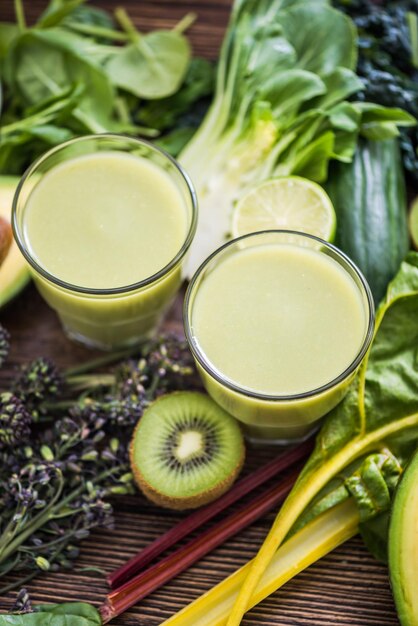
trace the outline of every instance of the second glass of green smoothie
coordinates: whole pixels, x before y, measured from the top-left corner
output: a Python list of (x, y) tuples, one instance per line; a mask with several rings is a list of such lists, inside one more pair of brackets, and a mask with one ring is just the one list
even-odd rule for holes
[(194, 236), (197, 219), (197, 204), (193, 187), (187, 175), (170, 156), (149, 143), (124, 136), (107, 134), (79, 138), (58, 146), (40, 158), (23, 176), (15, 196), (13, 210), (13, 227), (16, 240), (28, 262), (37, 287), (45, 299), (58, 314), (68, 336), (90, 346), (109, 350), (133, 345), (153, 334), (181, 285), (183, 261)]
[(206, 389), (218, 404), (242, 422), (244, 430), (249, 438), (285, 443), (302, 439), (310, 434), (320, 419), (343, 398), (370, 344), (374, 327), (374, 307), (370, 290), (363, 276), (350, 259), (335, 247), (313, 236), (289, 231), (264, 231), (245, 236), (228, 243), (210, 256), (200, 267), (190, 282), (184, 305), (184, 324), (187, 338)]

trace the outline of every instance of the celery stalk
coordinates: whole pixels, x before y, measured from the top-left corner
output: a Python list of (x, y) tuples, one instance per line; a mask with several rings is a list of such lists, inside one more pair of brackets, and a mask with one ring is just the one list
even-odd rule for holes
[[(307, 525), (280, 547), (260, 580), (252, 597), (249, 608), (253, 607), (282, 586), (289, 580), (357, 533), (358, 529), (359, 515), (357, 507), (352, 500), (347, 500), (322, 514)], [(241, 587), (252, 565), (250, 562), (169, 619), (160, 626), (225, 626)]]

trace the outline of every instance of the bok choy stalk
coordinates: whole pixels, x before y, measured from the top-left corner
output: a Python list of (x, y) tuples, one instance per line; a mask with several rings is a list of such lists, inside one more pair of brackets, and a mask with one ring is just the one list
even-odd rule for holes
[(397, 125), (411, 125), (415, 120), (403, 111), (362, 103), (347, 102), (346, 99), (362, 89), (362, 83), (354, 72), (357, 58), (356, 32), (352, 20), (322, 0), (235, 0), (229, 26), (221, 49), (214, 100), (199, 130), (180, 155), (179, 159), (190, 175), (197, 189), (200, 205), (199, 224), (189, 263), (189, 273), (222, 242), (228, 232), (230, 212), (234, 202), (248, 186), (274, 175), (296, 174), (321, 182), (326, 181), (328, 163), (331, 158), (349, 162), (354, 152), (359, 131), (373, 139), (397, 135)]
[[(362, 364), (355, 382), (344, 400), (329, 415), (317, 438), (316, 447), (293, 489), (279, 513), (262, 547), (253, 562), (228, 621), (228, 626), (237, 626), (250, 605), (254, 592), (276, 551), (291, 532), (303, 526), (336, 502), (335, 482), (342, 473), (353, 468), (367, 455), (389, 449), (403, 467), (416, 448), (418, 441), (418, 376), (416, 370), (416, 357), (418, 346), (418, 254), (410, 252), (395, 279), (390, 283), (386, 297), (378, 310), (376, 318), (376, 333), (370, 350)], [(368, 490), (377, 501), (383, 496), (376, 473), (371, 464), (371, 481)], [(359, 484), (355, 479), (350, 489), (354, 495)], [(364, 536), (369, 540), (371, 536), (366, 525)]]

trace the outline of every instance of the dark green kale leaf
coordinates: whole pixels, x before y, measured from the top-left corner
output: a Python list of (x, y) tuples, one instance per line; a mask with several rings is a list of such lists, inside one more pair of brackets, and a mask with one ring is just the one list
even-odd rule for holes
[[(416, 42), (418, 38), (417, 26), (418, 0), (399, 0), (377, 4), (369, 0), (334, 0), (333, 4), (352, 18), (357, 26), (359, 37), (359, 54), (357, 72), (364, 85), (364, 90), (356, 95), (356, 99), (377, 103), (382, 105), (402, 108), (418, 119), (418, 70), (417, 63), (418, 51)], [(417, 156), (418, 140), (418, 128), (401, 129), (400, 145), (401, 144), (404, 166), (413, 183), (418, 183), (418, 160)]]

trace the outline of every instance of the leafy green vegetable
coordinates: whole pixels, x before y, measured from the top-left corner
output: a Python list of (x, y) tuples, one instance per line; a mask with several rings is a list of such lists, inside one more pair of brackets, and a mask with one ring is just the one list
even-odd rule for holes
[(141, 98), (155, 99), (169, 96), (176, 92), (180, 86), (187, 70), (190, 58), (190, 47), (186, 38), (176, 29), (169, 31), (157, 30), (145, 35), (140, 34), (136, 29), (123, 9), (117, 9), (116, 14), (121, 24), (125, 29), (132, 43), (114, 52), (107, 61), (105, 67), (108, 75), (111, 79), (113, 84)]
[(110, 15), (104, 10), (93, 6), (86, 6), (83, 0), (76, 0), (63, 2), (59, 0), (59, 2), (51, 3), (43, 13), (39, 19), (36, 25), (44, 28), (57, 25), (59, 24), (66, 27), (79, 26), (77, 25), (96, 26), (101, 28), (114, 29), (114, 21)]
[(196, 127), (181, 127), (175, 129), (170, 133), (158, 139), (154, 143), (159, 147), (175, 157), (182, 151), (193, 136), (196, 131)]
[[(418, 254), (410, 252), (395, 279), (389, 286), (387, 294), (377, 313), (375, 337), (370, 350), (361, 366), (355, 382), (344, 399), (329, 415), (317, 438), (315, 450), (278, 515), (268, 536), (255, 560), (249, 576), (242, 588), (230, 622), (231, 626), (238, 624), (247, 606), (248, 599), (273, 554), (296, 524), (300, 527), (312, 515), (329, 508), (326, 495), (335, 484), (331, 483), (344, 471), (370, 453), (377, 454), (389, 449), (403, 467), (416, 447), (418, 440), (418, 377), (416, 373), (416, 355), (418, 344)], [(385, 502), (385, 495), (375, 467), (371, 467), (373, 477), (370, 490), (371, 500), (376, 502), (378, 498)], [(358, 493), (359, 480), (350, 486), (351, 495)], [(365, 495), (369, 492), (369, 487), (360, 489)]]
[(202, 58), (197, 57), (192, 59), (182, 85), (178, 91), (173, 95), (168, 97), (150, 101), (146, 103), (140, 108), (136, 119), (141, 125), (145, 125), (163, 131), (172, 128), (180, 120), (181, 125), (181, 116), (189, 111), (192, 105), (201, 99), (211, 95), (213, 91), (214, 83), (214, 67), (212, 63)]
[[(385, 106), (398, 106), (418, 118), (418, 28), (418, 0), (390, 0), (383, 3), (377, 3), (370, 0), (333, 0), (334, 5), (352, 17), (357, 27), (359, 35), (359, 55), (357, 72), (363, 82), (364, 90), (357, 95), (359, 99), (375, 102)], [(418, 183), (418, 129), (402, 129), (401, 142), (404, 166), (414, 182)]]
[(229, 230), (229, 222), (232, 205), (249, 186), (270, 176), (296, 174), (321, 182), (326, 179), (330, 158), (349, 163), (355, 150), (359, 133), (376, 138), (398, 135), (397, 126), (414, 124), (413, 118), (403, 111), (384, 109), (345, 100), (363, 88), (354, 71), (357, 57), (355, 28), (351, 20), (324, 1), (289, 0), (236, 0), (221, 51), (214, 100), (199, 130), (180, 155), (180, 160), (196, 185), (200, 206), (199, 226), (192, 249), (189, 273), (222, 242)]
[[(19, 174), (38, 156), (50, 147), (74, 136), (92, 133), (117, 132), (133, 135), (155, 136), (160, 133), (156, 128), (138, 125), (141, 108), (148, 104), (147, 99), (174, 97), (182, 84), (189, 66), (190, 46), (183, 32), (195, 17), (187, 15), (173, 30), (158, 30), (143, 36), (138, 33), (124, 11), (119, 8), (116, 13), (127, 32), (115, 29), (113, 17), (105, 11), (84, 5), (85, 0), (51, 0), (33, 27), (27, 28), (21, 2), (16, 1), (17, 24), (0, 23), (0, 76), (2, 93), (0, 127), (2, 139), (0, 146), (0, 173)], [(170, 118), (174, 124), (177, 116), (188, 111), (199, 97), (211, 89), (206, 82), (200, 80), (193, 89), (190, 82)], [(167, 115), (164, 130), (172, 130)], [(198, 70), (202, 78), (204, 68)]]
[(40, 605), (34, 606), (33, 612), (27, 613), (1, 616), (0, 620), (3, 626), (101, 626), (102, 622), (100, 615), (93, 606), (86, 603), (61, 603), (63, 604)]
[(5, 62), (4, 75), (7, 84), (12, 90), (17, 92), (27, 105), (33, 105), (52, 96), (59, 94), (70, 85), (82, 84), (87, 86), (80, 95), (78, 105), (71, 114), (88, 132), (103, 132), (111, 126), (112, 105), (114, 98), (113, 88), (105, 73), (89, 54), (89, 44), (84, 38), (57, 27), (46, 30), (33, 30), (22, 35), (15, 41)]

